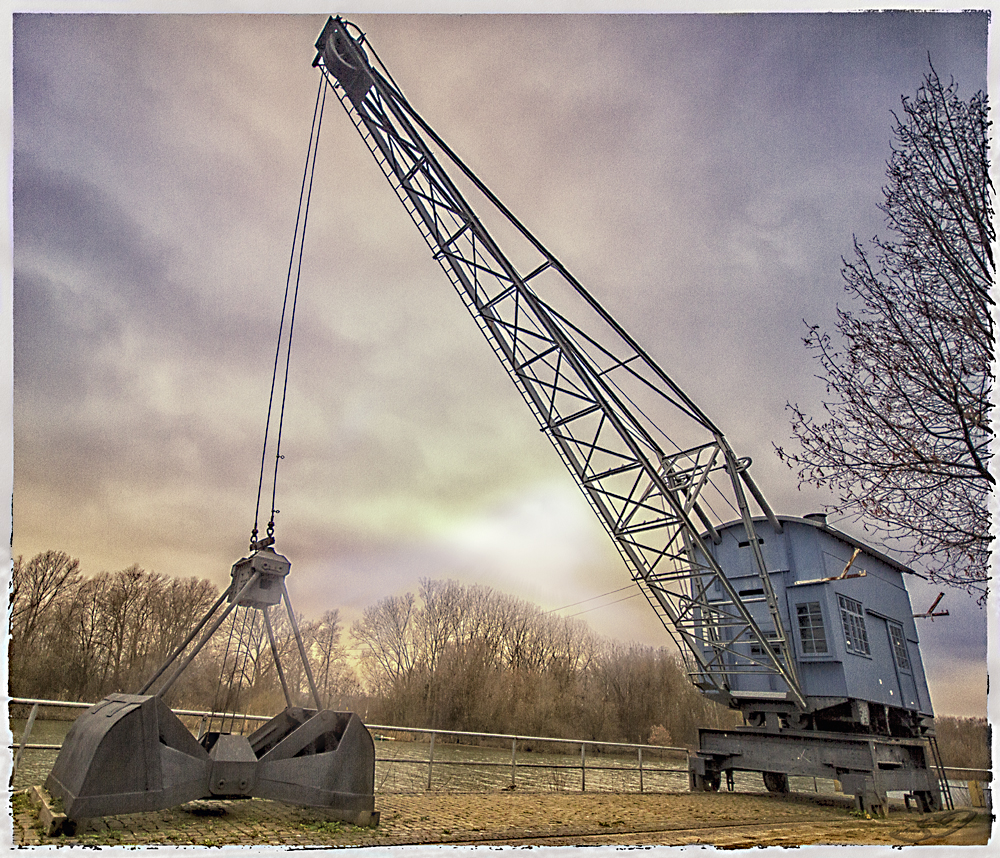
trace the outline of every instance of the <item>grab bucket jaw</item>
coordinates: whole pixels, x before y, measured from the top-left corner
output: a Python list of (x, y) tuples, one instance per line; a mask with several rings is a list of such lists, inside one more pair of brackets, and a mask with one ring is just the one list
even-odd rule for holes
[(158, 696), (114, 694), (110, 695), (80, 716), (70, 729), (45, 787), (63, 801), (65, 814), (72, 819), (160, 810), (202, 798), (266, 798), (293, 804), (327, 808), (337, 818), (359, 825), (377, 825), (378, 815), (374, 810), (374, 744), (370, 734), (356, 714), (288, 707), (249, 736), (209, 732), (200, 743)]
[(66, 814), (73, 819), (162, 809), (203, 797), (208, 772), (209, 754), (159, 697), (113, 693), (79, 716), (68, 733), (53, 768), (46, 781), (46, 788), (55, 796), (62, 798)]

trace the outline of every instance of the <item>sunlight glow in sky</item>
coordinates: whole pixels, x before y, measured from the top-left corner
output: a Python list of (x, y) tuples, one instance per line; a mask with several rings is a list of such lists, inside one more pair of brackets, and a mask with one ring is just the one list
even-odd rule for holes
[[(90, 573), (139, 565), (165, 574), (207, 577), (222, 586), (249, 539), (275, 338), (317, 77), (311, 63), (326, 15), (20, 15), (14, 21), (14, 554), (64, 549)], [(824, 495), (799, 490), (770, 445), (789, 443), (788, 401), (818, 410), (824, 388), (802, 343), (804, 319), (831, 329), (842, 291), (840, 258), (884, 229), (878, 210), (895, 109), (920, 86), (929, 54), (940, 76), (956, 78), (964, 98), (986, 87), (986, 15), (899, 13), (793, 15), (349, 16), (365, 31), (415, 108), (724, 429), (779, 513), (803, 516), (822, 507)], [(629, 582), (619, 558), (423, 244), (347, 118), (334, 103), (324, 122), (296, 331), (279, 497), (278, 548), (292, 559), (292, 602), (309, 617), (337, 607), (348, 620), (379, 597), (416, 588), (420, 576), (491, 585), (550, 609), (618, 589)], [(951, 618), (919, 626), (934, 702), (943, 714), (985, 714), (986, 613), (956, 592), (945, 599)], [(633, 599), (584, 615), (596, 632), (659, 646), (670, 643), (644, 599)], [(917, 582), (911, 590), (915, 611), (926, 609), (938, 591)]]

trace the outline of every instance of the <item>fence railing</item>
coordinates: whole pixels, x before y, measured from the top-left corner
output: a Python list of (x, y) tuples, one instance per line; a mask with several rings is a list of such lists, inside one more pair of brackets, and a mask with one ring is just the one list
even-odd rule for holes
[[(376, 764), (426, 767), (426, 790), (434, 788), (434, 768), (472, 767), (510, 770), (508, 785), (511, 789), (518, 787), (518, 771), (543, 769), (561, 772), (579, 772), (579, 790), (586, 792), (588, 771), (592, 777), (609, 773), (634, 773), (638, 778), (638, 791), (644, 793), (648, 776), (681, 775), (687, 780), (687, 748), (633, 743), (608, 742), (515, 734), (508, 734), (371, 724), (365, 725), (377, 740), (401, 736), (426, 737), (427, 757), (376, 756)], [(31, 707), (20, 741), (16, 745), (13, 775), (17, 772), (24, 752), (30, 750), (60, 750), (61, 744), (30, 742), (32, 731), (40, 707), (72, 709), (86, 709), (95, 704), (76, 701), (61, 701), (27, 698), (10, 698), (8, 703)], [(435, 757), (435, 747), (441, 737), (449, 737), (467, 745), (473, 742), (510, 746), (510, 762), (503, 762)], [(538, 746), (547, 746), (558, 749), (579, 748), (578, 762), (569, 763), (549, 761), (543, 763), (527, 762), (525, 751)], [(174, 709), (174, 713), (180, 716), (201, 719), (202, 726), (215, 714), (205, 710)], [(272, 716), (238, 714), (233, 717), (236, 722), (267, 722)], [(620, 757), (634, 754), (635, 764), (609, 764), (601, 758)], [(650, 758), (675, 757), (679, 765), (673, 766), (658, 765)], [(561, 756), (570, 758), (564, 751)]]
[[(396, 726), (368, 724), (368, 729), (381, 739), (379, 734), (390, 733), (428, 737), (428, 751), (426, 759), (376, 756), (376, 762), (408, 765), (427, 765), (426, 790), (433, 788), (434, 767), (456, 767), (469, 766), (510, 769), (509, 789), (518, 787), (518, 769), (531, 771), (541, 769), (564, 772), (579, 772), (580, 791), (587, 792), (587, 774), (632, 773), (638, 776), (638, 792), (645, 792), (646, 777), (667, 774), (679, 774), (688, 777), (688, 748), (632, 743), (609, 742), (536, 736), (424, 728), (404, 728)], [(486, 742), (494, 746), (500, 743), (509, 744), (511, 751), (509, 763), (435, 758), (435, 745), (439, 737), (448, 737), (459, 740)], [(540, 746), (579, 749), (579, 763), (558, 763), (551, 760), (541, 763), (525, 762), (524, 746)], [(655, 755), (661, 758), (665, 755), (676, 757), (681, 766), (658, 766), (649, 759)], [(635, 764), (608, 763), (606, 758), (619, 758), (634, 754)], [(522, 751), (519, 759), (519, 745)], [(562, 753), (568, 759), (569, 753)]]
[[(427, 753), (414, 756), (376, 754), (376, 762), (388, 767), (426, 767), (426, 781), (419, 777), (408, 781), (430, 790), (435, 786), (435, 768), (440, 769), (471, 767), (509, 771), (508, 788), (513, 789), (519, 786), (519, 771), (523, 778), (542, 769), (557, 773), (578, 773), (580, 791), (587, 791), (587, 777), (631, 776), (633, 784), (637, 776), (639, 793), (645, 792), (647, 778), (681, 774), (686, 785), (688, 752), (686, 748), (645, 744), (595, 741), (564, 738), (366, 724), (377, 741), (418, 736), (426, 739)], [(62, 701), (28, 698), (9, 698), (9, 704), (31, 707), (21, 738), (17, 743), (12, 776), (20, 768), (24, 751), (58, 751), (62, 744), (30, 742), (31, 734), (40, 707), (71, 709), (88, 709), (94, 704), (77, 701)], [(968, 788), (971, 805), (979, 804), (975, 793), (988, 790), (992, 776), (990, 770), (973, 768), (945, 767), (946, 776), (953, 787)], [(484, 744), (493, 748), (510, 746), (510, 760), (458, 759), (453, 753), (444, 756), (434, 753), (441, 747), (454, 748), (455, 742), (466, 745)], [(204, 710), (173, 709), (178, 716), (200, 719), (202, 730), (215, 713)], [(543, 762), (532, 762), (540, 756), (536, 752), (540, 746), (557, 749), (558, 762), (551, 758)], [(266, 722), (273, 716), (237, 714), (234, 720), (242, 722)], [(662, 766), (664, 756), (674, 758), (679, 766)], [(634, 763), (623, 764), (622, 757), (634, 757)], [(573, 762), (567, 762), (576, 752), (578, 747), (580, 756)], [(438, 741), (449, 737), (456, 741), (450, 744)], [(815, 778), (811, 778), (814, 791), (819, 791)], [(384, 742), (376, 741), (376, 748), (381, 748)], [(391, 741), (386, 741), (386, 748), (392, 747)]]

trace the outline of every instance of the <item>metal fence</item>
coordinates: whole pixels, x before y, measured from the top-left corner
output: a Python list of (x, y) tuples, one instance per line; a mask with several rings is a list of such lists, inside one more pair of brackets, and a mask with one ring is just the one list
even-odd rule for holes
[[(570, 789), (584, 791), (590, 789), (645, 792), (648, 786), (663, 790), (666, 776), (672, 789), (687, 788), (687, 748), (521, 735), (366, 724), (376, 744), (377, 786), (383, 792), (418, 792), (424, 790), (470, 790), (496, 788)], [(62, 744), (30, 742), (39, 708), (88, 709), (92, 703), (11, 697), (9, 704), (31, 707), (19, 741), (15, 736), (14, 774), (20, 769), (24, 751), (58, 751)], [(197, 729), (202, 730), (212, 715), (209, 711), (177, 709), (173, 712), (193, 723), (200, 719)], [(236, 714), (235, 722), (267, 722), (272, 716)]]
[(651, 786), (654, 790), (686, 788), (688, 779), (688, 749), (646, 744), (606, 742), (522, 735), (374, 725), (367, 725), (376, 740), (376, 762), (384, 764), (380, 791), (412, 791), (416, 778), (393, 773), (390, 766), (409, 767), (421, 773), (419, 786), (427, 790), (491, 788), (559, 789), (644, 792)]
[[(502, 789), (638, 792), (655, 791), (684, 791), (688, 783), (688, 749), (646, 744), (603, 742), (575, 739), (367, 724), (376, 745), (376, 790), (383, 793), (413, 793), (427, 790), (472, 792), (479, 790)], [(22, 734), (15, 742), (14, 775), (21, 766), (25, 751), (58, 751), (62, 744), (30, 742), (39, 708), (88, 709), (93, 703), (10, 697), (9, 704), (31, 707)], [(945, 767), (956, 805), (981, 806), (989, 801), (990, 770)], [(792, 777), (792, 790), (834, 793), (838, 785), (832, 780)], [(214, 713), (203, 710), (173, 710), (200, 733)], [(759, 776), (737, 773), (737, 789), (760, 791)], [(272, 716), (235, 715), (236, 722), (267, 722)]]

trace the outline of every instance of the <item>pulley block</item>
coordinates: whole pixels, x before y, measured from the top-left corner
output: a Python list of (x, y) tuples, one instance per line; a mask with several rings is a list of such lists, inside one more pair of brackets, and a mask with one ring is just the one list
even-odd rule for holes
[[(289, 573), (291, 564), (287, 558), (275, 552), (269, 545), (236, 562), (232, 568), (231, 574), (233, 584), (230, 588), (229, 602), (236, 600), (236, 595), (241, 594), (237, 604), (241, 607), (263, 608), (278, 604), (282, 596), (282, 585), (285, 578)], [(254, 574), (260, 572), (256, 581), (247, 592), (241, 593)]]

